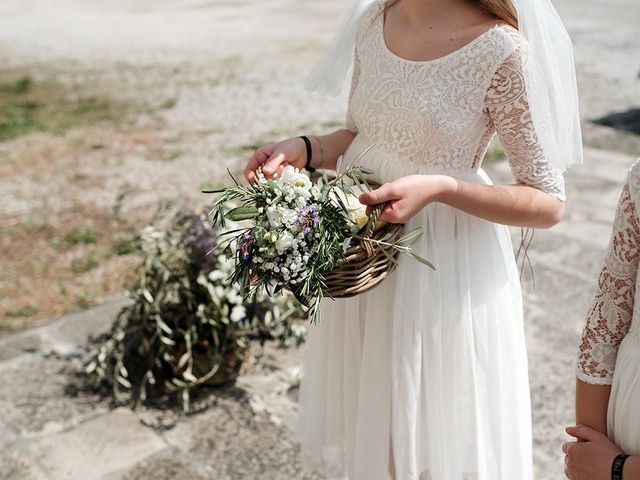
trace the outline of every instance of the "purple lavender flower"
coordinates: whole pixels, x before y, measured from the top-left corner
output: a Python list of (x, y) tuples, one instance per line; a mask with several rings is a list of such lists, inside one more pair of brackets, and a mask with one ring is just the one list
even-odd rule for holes
[(217, 232), (199, 216), (194, 214), (185, 214), (185, 219), (183, 235), (183, 241), (190, 251), (191, 261), (197, 268), (205, 272), (209, 272), (215, 265), (215, 255), (208, 255), (215, 247), (218, 242)]
[(242, 236), (242, 240), (240, 241), (239, 248), (241, 255), (242, 259), (246, 261), (250, 258), (252, 245), (253, 247), (254, 240), (249, 232), (245, 232)]
[(304, 234), (307, 234), (313, 229), (320, 223), (320, 218), (317, 204), (312, 204), (310, 205), (306, 205), (298, 212), (299, 216), (298, 223)]

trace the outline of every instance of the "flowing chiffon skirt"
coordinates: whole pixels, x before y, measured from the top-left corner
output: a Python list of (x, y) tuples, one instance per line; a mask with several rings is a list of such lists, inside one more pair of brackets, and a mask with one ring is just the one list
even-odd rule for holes
[[(426, 232), (414, 245), (414, 249), (437, 267), (436, 272), (408, 257), (400, 256), (400, 266), (377, 288), (353, 298), (323, 301), (320, 323), (310, 326), (304, 359), (304, 372), (301, 384), (299, 433), (303, 460), (332, 478), (355, 480), (528, 480), (532, 479), (530, 401), (520, 285), (508, 229), (435, 202), (424, 209), (407, 224), (407, 231), (420, 226)], [(362, 163), (376, 171), (376, 181), (383, 182), (416, 172), (413, 167), (389, 161), (373, 153)], [(491, 183), (481, 170), (465, 178), (482, 183)]]
[(621, 344), (618, 351), (612, 387), (608, 409), (608, 433), (615, 443), (626, 453), (632, 455), (640, 455), (640, 430), (637, 425), (640, 418), (640, 328), (634, 324)]

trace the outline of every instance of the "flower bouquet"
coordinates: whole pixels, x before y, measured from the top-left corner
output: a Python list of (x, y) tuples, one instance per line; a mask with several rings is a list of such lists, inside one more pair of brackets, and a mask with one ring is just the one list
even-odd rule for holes
[[(293, 166), (286, 166), (279, 175), (268, 179), (258, 170), (256, 183), (242, 186), (234, 179), (235, 186), (204, 192), (221, 194), (212, 207), (212, 223), (224, 226), (226, 220), (246, 222), (247, 226), (229, 231), (230, 238), (224, 252), (236, 262), (230, 281), (239, 283), (243, 294), (248, 298), (264, 291), (269, 295), (278, 293), (284, 288), (289, 289), (306, 309), (312, 323), (318, 319), (320, 301), (324, 296), (335, 297), (349, 296), (366, 291), (379, 283), (397, 264), (397, 253), (404, 253), (432, 268), (430, 263), (413, 252), (409, 246), (424, 232), (419, 228), (403, 235), (403, 226), (376, 221), (384, 205), (378, 205), (368, 217), (365, 206), (358, 201), (359, 194), (372, 189), (365, 177), (373, 172), (357, 164), (366, 150), (355, 159), (351, 166), (331, 179), (324, 173), (319, 181), (315, 183)], [(355, 276), (364, 281), (356, 288), (332, 288), (331, 279), (352, 281), (349, 270), (357, 270)], [(336, 171), (341, 172), (340, 160)]]

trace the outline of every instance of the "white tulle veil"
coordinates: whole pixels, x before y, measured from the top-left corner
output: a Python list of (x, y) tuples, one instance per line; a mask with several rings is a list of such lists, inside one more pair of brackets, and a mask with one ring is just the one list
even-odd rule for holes
[[(525, 83), (534, 126), (545, 154), (557, 169), (564, 171), (571, 165), (582, 162), (582, 144), (576, 80), (572, 44), (566, 29), (550, 0), (512, 0), (516, 10), (520, 32), (528, 42), (528, 51), (523, 53)], [(355, 0), (327, 52), (315, 67), (305, 81), (307, 90), (336, 95), (343, 90), (347, 76), (353, 66), (355, 39), (358, 19), (369, 6), (375, 3), (382, 3), (387, 0)]]

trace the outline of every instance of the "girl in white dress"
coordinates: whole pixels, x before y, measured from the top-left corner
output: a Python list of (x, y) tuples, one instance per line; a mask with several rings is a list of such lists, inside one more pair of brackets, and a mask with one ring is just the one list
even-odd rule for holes
[[(300, 435), (303, 457), (328, 476), (356, 480), (528, 480), (532, 479), (530, 402), (520, 285), (507, 225), (546, 228), (556, 223), (563, 215), (564, 187), (561, 168), (576, 158), (554, 164), (542, 141), (552, 117), (536, 123), (532, 117), (532, 83), (527, 83), (528, 44), (519, 30), (511, 0), (477, 2), (464, 0), (405, 0), (389, 2), (375, 1), (357, 16), (353, 73), (345, 129), (310, 139), (312, 155), (308, 156), (304, 139), (294, 138), (257, 149), (244, 171), (251, 182), (259, 165), (268, 176), (288, 165), (335, 169), (338, 156), (344, 155), (344, 166), (370, 145), (374, 145), (361, 162), (375, 172), (370, 180), (383, 184), (378, 190), (360, 197), (365, 205), (388, 202), (381, 218), (394, 223), (406, 223), (408, 230), (421, 226), (426, 233), (414, 246), (417, 253), (435, 263), (436, 272), (409, 258), (401, 258), (399, 268), (376, 289), (355, 298), (323, 301), (320, 323), (310, 326), (300, 394)], [(516, 182), (511, 185), (493, 185), (480, 167), (488, 145), (497, 131)], [(576, 107), (566, 119), (573, 133), (579, 132)], [(579, 147), (570, 154), (580, 157)]]
[[(566, 475), (573, 480), (627, 480), (640, 479), (640, 302), (636, 301), (640, 285), (638, 270), (640, 259), (640, 163), (636, 162), (631, 168), (621, 194), (618, 205), (611, 238), (581, 341), (577, 366), (576, 419), (579, 425), (567, 428), (567, 432), (582, 442), (566, 442), (562, 447), (566, 457)], [(618, 459), (621, 478), (612, 477), (614, 460), (621, 455), (630, 455)]]

